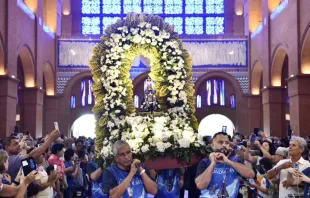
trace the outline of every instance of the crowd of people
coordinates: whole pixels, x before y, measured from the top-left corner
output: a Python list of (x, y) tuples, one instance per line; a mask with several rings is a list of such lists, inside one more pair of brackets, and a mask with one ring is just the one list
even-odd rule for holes
[[(239, 197), (278, 198), (299, 197), (310, 198), (310, 151), (310, 138), (304, 138), (295, 136), (279, 138), (266, 136), (264, 132), (260, 130), (248, 137), (237, 133), (232, 138), (224, 132), (217, 133), (212, 137), (204, 138), (206, 144), (212, 148), (212, 152), (202, 158), (198, 164), (191, 167), (157, 170), (149, 170), (139, 159), (133, 159), (131, 148), (127, 142), (119, 140), (113, 144), (114, 164), (108, 167), (103, 167), (104, 159), (98, 158), (98, 153), (95, 146), (94, 139), (84, 137), (74, 138), (67, 138), (55, 130), (43, 138), (32, 138), (28, 131), (24, 134), (15, 134), (2, 140), (0, 155), (0, 197), (29, 197), (64, 198), (87, 197), (102, 198), (111, 197), (138, 198), (154, 196), (156, 198), (175, 198), (184, 197), (184, 190), (188, 191), (188, 198)], [(23, 165), (30, 158), (35, 164), (35, 168), (26, 174)]]

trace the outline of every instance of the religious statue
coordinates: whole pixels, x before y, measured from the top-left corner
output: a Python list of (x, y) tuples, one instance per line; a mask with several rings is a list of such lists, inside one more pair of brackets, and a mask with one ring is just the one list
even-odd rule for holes
[(159, 107), (158, 102), (156, 98), (154, 87), (154, 82), (150, 79), (152, 78), (148, 77), (145, 83), (144, 89), (145, 97), (140, 109), (144, 112), (151, 112), (152, 115), (154, 111), (159, 110)]

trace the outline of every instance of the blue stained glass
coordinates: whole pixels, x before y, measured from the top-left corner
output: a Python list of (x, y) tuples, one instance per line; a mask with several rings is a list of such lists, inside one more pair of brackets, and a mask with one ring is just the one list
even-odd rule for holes
[(100, 34), (100, 18), (98, 17), (82, 17), (82, 34)]
[(206, 34), (224, 34), (224, 17), (206, 17)]
[(223, 106), (225, 105), (225, 87), (224, 82), (222, 79), (220, 82), (220, 105)]
[(206, 0), (206, 14), (224, 14), (224, 0)]
[(218, 81), (216, 80), (214, 80), (214, 84), (212, 85), (214, 85), (213, 89), (214, 87), (213, 94), (213, 103), (216, 104), (218, 103)]
[(121, 12), (121, 5), (120, 0), (101, 0), (103, 1), (102, 12), (105, 14), (120, 14)]
[(126, 14), (130, 12), (139, 13), (141, 13), (141, 0), (124, 0), (124, 4), (123, 6), (125, 15)]
[(83, 0), (81, 1), (81, 5), (82, 13), (85, 14), (100, 14), (100, 0)]
[(211, 104), (211, 91), (212, 93), (211, 86), (211, 82), (209, 79), (206, 84), (207, 96), (207, 105), (210, 106)]
[(174, 26), (174, 31), (175, 31), (180, 34), (183, 34), (183, 21), (182, 17), (167, 17), (163, 20), (165, 20), (165, 22), (169, 23), (169, 24)]
[(143, 4), (144, 13), (149, 14), (162, 14), (163, 12), (163, 0), (144, 0), (144, 6)]
[(88, 104), (92, 104), (93, 95), (92, 94), (92, 80), (88, 80), (88, 95), (87, 99), (88, 103), (87, 101)]
[(186, 0), (185, 13), (188, 14), (203, 14), (203, 0)]
[(196, 102), (197, 108), (201, 108), (201, 96), (199, 95), (197, 95), (197, 101)]
[(85, 106), (86, 91), (86, 82), (84, 79), (81, 83), (81, 105), (84, 106)]
[(139, 108), (139, 96), (135, 95), (134, 98), (134, 102), (135, 108)]
[(102, 20), (103, 27), (103, 31), (105, 31), (105, 30), (109, 25), (113, 24), (119, 19), (121, 18), (119, 17), (103, 17)]
[(181, 0), (165, 0), (165, 14), (182, 14), (183, 12), (183, 1)]
[(71, 96), (71, 108), (75, 108), (76, 104), (76, 98), (73, 94), (73, 96)]
[(231, 95), (230, 98), (230, 102), (231, 108), (235, 108), (236, 107), (235, 96), (236, 95)]
[(198, 35), (199, 34), (203, 34), (203, 18), (201, 17), (186, 17), (185, 22), (186, 22), (185, 25), (185, 33), (188, 34), (194, 34)]

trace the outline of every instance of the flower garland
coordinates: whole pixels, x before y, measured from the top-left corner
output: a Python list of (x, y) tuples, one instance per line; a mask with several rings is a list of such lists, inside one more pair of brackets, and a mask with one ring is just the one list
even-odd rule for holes
[[(112, 150), (112, 145), (116, 140), (121, 139), (128, 141), (133, 148), (134, 154), (142, 155), (146, 158), (151, 156), (164, 155), (179, 157), (183, 160), (190, 161), (192, 156), (195, 152), (202, 153), (205, 151), (201, 146), (203, 143), (197, 133), (198, 123), (194, 115), (195, 107), (194, 92), (192, 80), (191, 59), (189, 55), (178, 38), (178, 34), (173, 31), (173, 27), (163, 21), (161, 17), (150, 15), (147, 16), (143, 14), (139, 15), (132, 13), (127, 15), (126, 20), (120, 20), (107, 28), (106, 33), (101, 39), (101, 43), (96, 46), (94, 50), (94, 54), (90, 63), (94, 81), (93, 90), (96, 99), (96, 103), (93, 109), (97, 122), (96, 127), (96, 142), (98, 149), (101, 149), (101, 153), (108, 161), (113, 159)], [(150, 59), (151, 65), (150, 78), (156, 82), (155, 88), (157, 97), (164, 114), (153, 119), (147, 116), (136, 116), (133, 100), (132, 82), (130, 78), (130, 70), (134, 57), (142, 55)]]

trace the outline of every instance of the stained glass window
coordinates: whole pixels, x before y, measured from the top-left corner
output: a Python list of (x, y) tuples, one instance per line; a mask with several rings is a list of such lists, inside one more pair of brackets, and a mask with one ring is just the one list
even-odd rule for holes
[(213, 87), (213, 104), (218, 104), (218, 81), (216, 80), (212, 81), (214, 82)]
[(76, 106), (76, 98), (73, 94), (71, 97), (71, 108), (75, 108)]
[(82, 0), (82, 13), (85, 14), (100, 14), (100, 0)]
[(197, 101), (196, 102), (197, 108), (201, 108), (201, 95), (197, 95)]
[(206, 13), (209, 14), (224, 14), (224, 0), (206, 0)]
[(84, 80), (82, 81), (81, 82), (81, 105), (84, 106), (85, 106), (86, 91), (86, 81)]
[(224, 17), (207, 17), (206, 20), (206, 34), (224, 34)]
[(82, 34), (100, 34), (100, 18), (98, 17), (82, 17), (82, 26), (83, 26), (82, 30)]
[(151, 14), (162, 14), (163, 12), (163, 0), (144, 0), (143, 3), (144, 3), (143, 8), (144, 13)]
[(121, 4), (119, 0), (103, 0), (102, 11), (105, 14), (121, 14)]
[(186, 34), (203, 34), (203, 18), (201, 17), (187, 17), (185, 21), (186, 24), (185, 29)]
[(102, 20), (103, 27), (103, 31), (105, 31), (106, 28), (110, 25), (114, 23), (119, 19), (121, 18), (119, 17), (104, 17)]
[(207, 99), (207, 105), (210, 106), (211, 104), (211, 97), (212, 93), (211, 84), (211, 80), (208, 80), (206, 84)]
[(203, 0), (186, 0), (185, 13), (188, 14), (203, 14)]
[(221, 80), (220, 83), (220, 105), (223, 106), (225, 105), (225, 87), (224, 80)]
[(89, 105), (92, 104), (93, 99), (92, 86), (92, 80), (88, 80), (88, 92), (87, 101), (89, 102), (87, 102)]
[(81, 0), (81, 22), (82, 26), (81, 31), (82, 34), (95, 35), (104, 34), (106, 28), (111, 24), (115, 23), (119, 19), (125, 19), (128, 12), (132, 12), (139, 13), (143, 12), (147, 14), (155, 14), (165, 19), (165, 21), (174, 26), (176, 32), (182, 35), (198, 35), (209, 34), (213, 35), (225, 33), (225, 11), (224, 0)]
[(139, 108), (139, 96), (135, 95), (134, 98), (134, 102), (135, 108)]
[(236, 107), (235, 96), (236, 95), (231, 95), (230, 98), (230, 104), (231, 108), (235, 108)]
[(177, 0), (165, 0), (165, 14), (182, 14), (183, 12), (183, 1)]
[[(139, 13), (141, 13), (141, 0), (122, 0), (124, 1), (123, 10), (124, 8), (124, 13), (126, 14), (130, 12)], [(117, 0), (113, 0), (115, 1)]]
[(166, 17), (165, 20), (165, 22), (169, 23), (169, 24), (174, 26), (174, 29), (177, 33), (182, 34), (183, 34), (183, 21), (182, 17)]

